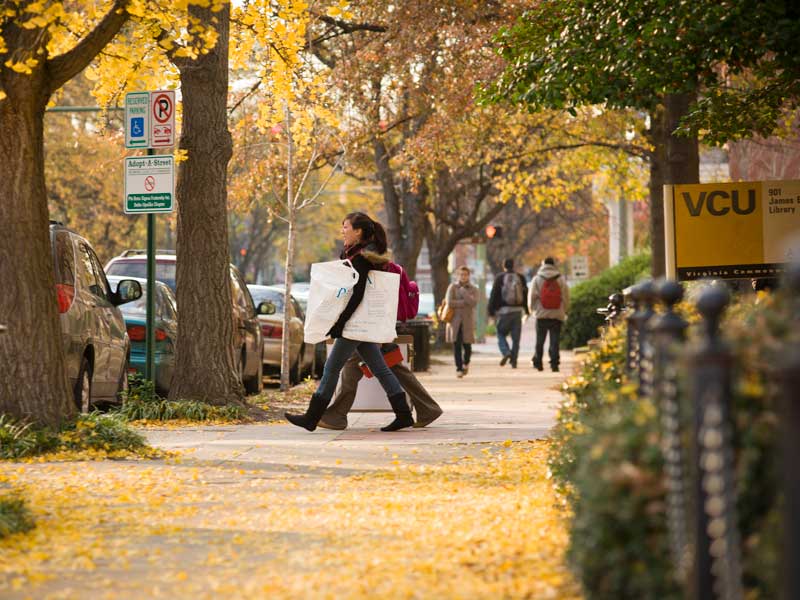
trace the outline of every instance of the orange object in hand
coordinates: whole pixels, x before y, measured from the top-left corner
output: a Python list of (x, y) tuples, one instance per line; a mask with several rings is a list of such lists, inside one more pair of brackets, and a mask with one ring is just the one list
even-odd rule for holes
[[(403, 361), (403, 356), (399, 346), (394, 345), (394, 347), (383, 355), (384, 360), (389, 368), (391, 368)], [(372, 378), (373, 375), (366, 363), (360, 362), (359, 367), (367, 378)]]

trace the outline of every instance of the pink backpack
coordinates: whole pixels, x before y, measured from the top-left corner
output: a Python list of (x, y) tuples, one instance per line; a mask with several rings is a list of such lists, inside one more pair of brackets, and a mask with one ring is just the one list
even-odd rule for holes
[(399, 265), (391, 261), (386, 264), (386, 271), (399, 274), (400, 278), (397, 318), (398, 321), (404, 321), (414, 318), (418, 312), (419, 304), (419, 289), (417, 283), (409, 280), (404, 269)]

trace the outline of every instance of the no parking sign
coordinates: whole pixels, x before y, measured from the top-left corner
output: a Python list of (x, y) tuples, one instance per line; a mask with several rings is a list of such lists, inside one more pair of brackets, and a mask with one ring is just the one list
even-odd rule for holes
[(150, 114), (151, 134), (150, 147), (170, 147), (174, 146), (175, 98), (175, 92), (171, 90), (161, 91), (150, 92)]
[(160, 148), (171, 147), (175, 145), (175, 90), (162, 90), (147, 92), (132, 92), (127, 94), (125, 99), (126, 111), (125, 127), (127, 148)]

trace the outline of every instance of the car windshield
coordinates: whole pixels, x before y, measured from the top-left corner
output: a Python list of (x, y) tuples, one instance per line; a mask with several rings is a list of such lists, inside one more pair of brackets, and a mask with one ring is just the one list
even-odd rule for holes
[(253, 287), (249, 285), (249, 290), (257, 307), (261, 302), (270, 302), (276, 307), (276, 313), (284, 313), (284, 301), (283, 292), (274, 289)]
[[(120, 276), (141, 278), (146, 280), (147, 274), (147, 264), (145, 260), (117, 260), (110, 265), (106, 270), (106, 274), (110, 276)], [(176, 266), (174, 262), (165, 262), (157, 261), (156, 266), (156, 279), (165, 283), (175, 292), (176, 290)]]

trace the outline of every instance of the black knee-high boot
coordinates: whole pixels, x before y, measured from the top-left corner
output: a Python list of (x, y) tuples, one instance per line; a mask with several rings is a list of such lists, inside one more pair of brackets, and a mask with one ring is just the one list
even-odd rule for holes
[(285, 418), (291, 423), (299, 427), (303, 427), (309, 431), (315, 430), (327, 407), (329, 401), (317, 394), (313, 394), (310, 401), (309, 406), (305, 414), (299, 415), (285, 413)]
[(413, 420), (410, 409), (406, 401), (406, 395), (403, 391), (388, 397), (390, 403), (396, 415), (394, 421), (380, 430), (385, 432), (395, 431), (412, 426)]

